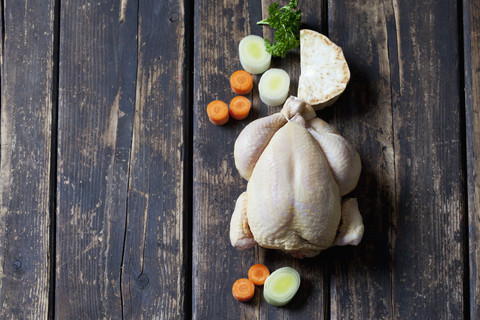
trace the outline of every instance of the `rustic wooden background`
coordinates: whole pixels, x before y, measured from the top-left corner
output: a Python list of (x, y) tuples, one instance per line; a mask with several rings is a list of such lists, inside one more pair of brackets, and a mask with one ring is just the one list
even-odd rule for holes
[[(249, 118), (217, 127), (208, 122), (205, 107), (213, 98), (228, 101), (234, 96), (227, 81), (232, 72), (240, 68), (237, 52), (238, 41), (248, 34), (272, 36), (271, 30), (255, 23), (265, 17), (271, 1), (82, 0), (1, 0), (0, 225), (0, 319), (447, 319), (480, 319), (480, 0), (399, 1), (367, 0), (300, 0), (304, 26), (326, 34), (343, 49), (352, 73), (350, 85), (333, 107), (317, 112), (352, 142), (362, 157), (363, 171), (355, 192), (365, 222), (365, 236), (360, 246), (331, 248), (312, 259), (295, 259), (280, 252), (256, 248), (239, 253), (229, 245), (228, 224), (237, 197), (247, 186), (234, 167), (233, 146), (238, 133), (252, 120), (279, 111), (260, 102), (256, 88), (249, 96), (254, 106)], [(245, 277), (250, 265), (261, 262), (272, 270), (289, 265), (299, 270), (303, 282), (295, 299), (283, 309), (267, 305), (259, 288), (252, 302), (240, 303), (231, 298), (231, 287), (236, 278)], [(286, 69), (292, 79), (291, 94), (295, 94), (299, 71), (299, 51), (294, 50), (283, 60), (275, 59), (272, 65)]]

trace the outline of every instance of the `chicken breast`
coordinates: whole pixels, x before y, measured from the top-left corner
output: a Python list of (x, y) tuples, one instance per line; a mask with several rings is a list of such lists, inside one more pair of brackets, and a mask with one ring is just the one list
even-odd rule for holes
[(239, 249), (252, 248), (256, 243), (265, 248), (280, 249), (298, 257), (310, 257), (333, 245), (358, 244), (363, 234), (363, 226), (356, 200), (350, 199), (342, 205), (341, 196), (355, 188), (361, 171), (360, 159), (353, 147), (325, 122), (315, 116), (313, 109), (302, 100), (291, 96), (286, 102), (280, 113), (254, 121), (242, 131), (235, 144), (234, 156), (237, 167), (244, 177), (249, 180), (246, 191), (238, 199), (232, 218), (230, 228), (230, 238), (233, 246)]

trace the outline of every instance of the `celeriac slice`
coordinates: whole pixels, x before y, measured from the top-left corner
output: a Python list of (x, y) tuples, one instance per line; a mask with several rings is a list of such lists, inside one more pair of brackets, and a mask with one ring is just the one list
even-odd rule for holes
[(244, 70), (253, 74), (260, 74), (266, 71), (270, 67), (271, 59), (271, 55), (266, 51), (265, 46), (264, 39), (259, 36), (255, 35), (250, 35), (245, 37), (240, 41), (239, 46), (239, 56), (241, 64)]
[(290, 78), (288, 74), (282, 69), (272, 68), (264, 73), (261, 78), (258, 85), (259, 92), (260, 98), (264, 103), (270, 106), (278, 106), (282, 104), (286, 99), (288, 94), (290, 83)]
[(317, 32), (306, 29), (300, 30), (300, 55), (301, 73), (298, 86), (298, 97), (311, 105), (316, 111), (332, 104), (344, 90), (350, 78), (350, 72), (342, 50), (342, 49), (325, 36)]

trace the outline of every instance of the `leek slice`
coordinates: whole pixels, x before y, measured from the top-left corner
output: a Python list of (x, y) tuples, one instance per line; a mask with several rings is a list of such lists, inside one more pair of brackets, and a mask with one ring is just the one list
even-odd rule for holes
[(281, 69), (272, 68), (263, 74), (259, 82), (258, 88), (261, 101), (270, 106), (278, 106), (284, 103), (287, 97), (289, 89), (290, 83), (290, 79), (288, 73)]
[(265, 46), (264, 39), (259, 36), (255, 35), (250, 35), (245, 37), (240, 41), (239, 46), (239, 56), (241, 64), (244, 70), (253, 74), (260, 74), (266, 71), (270, 67), (271, 59), (271, 55), (266, 50)]
[(288, 267), (284, 267), (277, 270), (270, 275), (266, 280), (264, 286), (264, 297), (267, 302), (272, 305), (278, 307), (286, 305), (294, 296), (297, 292), (299, 288), (300, 284), (300, 277), (298, 273), (295, 269)]

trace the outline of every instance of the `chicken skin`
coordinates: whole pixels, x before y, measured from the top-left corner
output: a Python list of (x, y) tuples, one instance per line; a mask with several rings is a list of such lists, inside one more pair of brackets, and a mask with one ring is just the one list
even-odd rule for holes
[(250, 248), (258, 244), (265, 248), (282, 250), (300, 258), (313, 256), (334, 245), (358, 245), (363, 235), (363, 224), (356, 199), (346, 199), (342, 201), (341, 197), (354, 189), (358, 181), (361, 169), (360, 157), (353, 147), (326, 122), (318, 118), (310, 105), (295, 97), (289, 97), (280, 112), (252, 122), (240, 134), (235, 144), (234, 152), (235, 164), (241, 176), (248, 181), (247, 190), (239, 196), (232, 217), (230, 227), (230, 239), (233, 246), (241, 250)]

